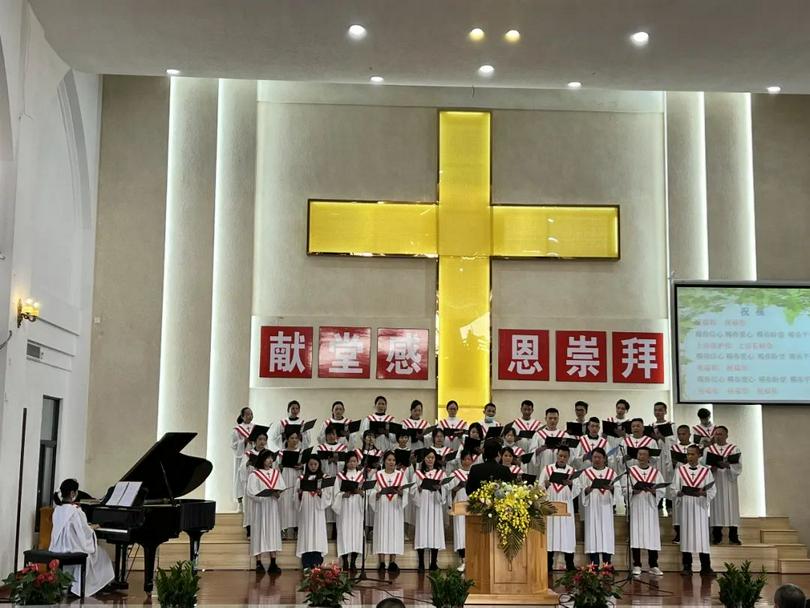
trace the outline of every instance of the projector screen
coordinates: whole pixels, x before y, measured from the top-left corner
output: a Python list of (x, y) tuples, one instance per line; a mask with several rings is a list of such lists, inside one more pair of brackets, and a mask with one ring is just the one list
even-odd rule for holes
[(810, 285), (705, 283), (674, 283), (674, 336), (678, 401), (684, 403), (719, 403), (810, 404)]

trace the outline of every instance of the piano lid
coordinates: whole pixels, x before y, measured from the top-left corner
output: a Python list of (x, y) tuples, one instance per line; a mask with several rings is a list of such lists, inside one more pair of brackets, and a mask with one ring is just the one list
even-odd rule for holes
[(165, 482), (167, 478), (171, 491), (171, 497), (180, 498), (200, 486), (211, 473), (213, 466), (211, 462), (203, 458), (186, 455), (179, 452), (198, 434), (192, 432), (168, 432), (149, 449), (121, 479), (121, 481), (141, 481), (148, 490), (147, 499), (170, 499), (170, 494)]

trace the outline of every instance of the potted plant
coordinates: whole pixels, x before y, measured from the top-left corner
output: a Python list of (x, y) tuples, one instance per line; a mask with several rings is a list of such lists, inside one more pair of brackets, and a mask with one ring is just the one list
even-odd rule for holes
[(10, 573), (3, 582), (9, 589), (11, 603), (19, 605), (52, 605), (60, 602), (73, 581), (73, 576), (59, 568), (59, 561), (55, 559), (48, 564), (28, 564), (19, 571)]
[(180, 561), (167, 570), (158, 569), (155, 581), (159, 603), (165, 608), (190, 608), (195, 605), (200, 586), (200, 576), (194, 569), (191, 561)]
[(438, 608), (459, 608), (464, 606), (474, 581), (466, 579), (462, 573), (455, 569), (440, 570), (428, 575), (430, 583), (432, 596), (432, 605)]
[(605, 564), (601, 567), (591, 564), (566, 573), (559, 582), (565, 589), (568, 597), (574, 608), (604, 608), (608, 607), (611, 599), (621, 597), (621, 591), (615, 584), (615, 572), (611, 564)]
[(304, 570), (302, 580), (298, 590), (307, 592), (306, 601), (310, 607), (340, 608), (345, 601), (346, 597), (351, 595), (354, 583), (348, 573), (344, 571), (335, 563), (330, 566), (317, 566), (313, 568)]
[(756, 576), (751, 571), (751, 562), (747, 560), (740, 567), (727, 563), (723, 564), (727, 570), (718, 577), (719, 598), (723, 605), (729, 608), (753, 608), (756, 602), (760, 599), (762, 591), (767, 582), (767, 577), (763, 568)]

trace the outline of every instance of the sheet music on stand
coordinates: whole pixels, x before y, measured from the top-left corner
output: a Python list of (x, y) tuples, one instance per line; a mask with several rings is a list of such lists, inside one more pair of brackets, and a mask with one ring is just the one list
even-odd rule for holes
[(132, 507), (137, 497), (142, 485), (142, 481), (119, 481), (116, 484), (111, 495), (105, 504), (108, 506)]

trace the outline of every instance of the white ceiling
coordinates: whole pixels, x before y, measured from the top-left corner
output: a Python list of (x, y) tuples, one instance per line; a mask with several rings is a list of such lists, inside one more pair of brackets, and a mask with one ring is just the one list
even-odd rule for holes
[[(387, 84), (540, 88), (562, 88), (571, 80), (583, 81), (585, 87), (631, 90), (763, 91), (766, 86), (779, 83), (789, 93), (810, 93), (810, 0), (30, 0), (51, 44), (65, 61), (79, 70), (101, 73), (158, 75), (171, 66), (181, 69), (184, 75), (341, 83), (367, 83), (371, 74), (383, 75)], [(354, 22), (368, 28), (368, 38), (358, 43), (347, 38), (345, 29)], [(640, 29), (650, 33), (650, 44), (641, 50), (631, 45), (627, 36)], [(488, 33), (484, 43), (469, 42), (466, 33), (477, 25)], [(501, 36), (513, 27), (523, 35), (518, 45), (508, 45)], [(486, 63), (496, 66), (493, 78), (478, 77), (477, 68)]]

